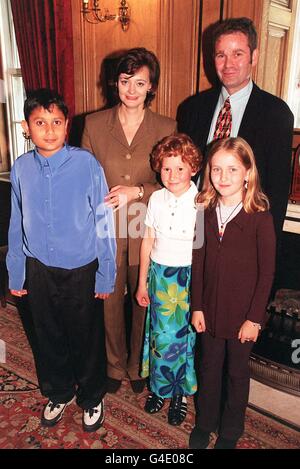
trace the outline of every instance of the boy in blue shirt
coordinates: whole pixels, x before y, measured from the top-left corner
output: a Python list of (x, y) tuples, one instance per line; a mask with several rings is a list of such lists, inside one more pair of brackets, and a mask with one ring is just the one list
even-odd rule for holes
[(13, 295), (20, 297), (27, 294), (37, 340), (37, 350), (33, 350), (37, 367), (37, 372), (41, 393), (49, 399), (43, 410), (41, 424), (50, 428), (60, 420), (66, 407), (76, 397), (77, 403), (83, 410), (83, 429), (88, 432), (98, 430), (104, 419), (103, 399), (105, 392), (106, 370), (105, 354), (102, 349), (102, 332), (94, 298), (106, 299), (114, 289), (115, 275), (115, 243), (112, 212), (103, 203), (108, 188), (102, 167), (92, 154), (87, 151), (65, 144), (68, 110), (61, 96), (49, 89), (39, 89), (30, 94), (24, 105), (25, 120), (22, 125), (25, 134), (35, 145), (35, 149), (18, 157), (11, 170), (12, 199), (12, 210), (9, 231), (9, 249), (7, 259), (9, 278), (9, 287)]

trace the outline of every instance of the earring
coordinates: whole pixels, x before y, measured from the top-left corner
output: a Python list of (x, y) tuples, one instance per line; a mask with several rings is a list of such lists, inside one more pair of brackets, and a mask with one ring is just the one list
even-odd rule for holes
[(23, 136), (25, 140), (30, 140), (30, 138), (31, 138), (29, 134), (27, 134), (24, 130), (22, 133), (22, 137)]
[(248, 188), (248, 180), (245, 180), (244, 183), (244, 187), (246, 191)]

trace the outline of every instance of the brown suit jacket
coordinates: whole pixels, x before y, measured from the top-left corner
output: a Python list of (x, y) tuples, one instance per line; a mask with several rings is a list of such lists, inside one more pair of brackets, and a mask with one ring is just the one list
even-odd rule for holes
[(275, 247), (276, 243), (272, 215), (268, 212), (257, 212), (249, 215), (243, 209), (227, 224), (222, 241), (219, 240), (217, 217), (215, 209), (207, 209), (205, 213), (205, 240), (203, 248), (193, 250), (192, 275), (192, 310), (203, 310), (207, 329), (213, 336), (223, 338), (232, 338), (236, 337), (241, 326), (246, 319), (257, 323), (264, 324), (267, 304), (273, 279), (275, 266)]
[[(118, 116), (118, 105), (113, 108), (103, 111), (96, 112), (87, 116), (81, 146), (91, 151), (103, 166), (109, 188), (118, 185), (124, 185), (135, 186), (144, 185), (145, 193), (142, 202), (146, 204), (152, 192), (160, 187), (157, 182), (156, 175), (152, 170), (150, 164), (150, 154), (153, 147), (162, 138), (175, 132), (177, 123), (173, 119), (156, 114), (147, 108), (145, 112), (145, 116), (131, 144), (128, 144)], [(123, 246), (126, 240), (127, 229), (124, 230), (124, 216), (127, 221), (128, 227), (135, 214), (128, 216), (126, 211), (130, 209), (130, 205), (116, 212), (117, 252), (117, 265), (120, 265), (121, 254)], [(139, 265), (139, 252), (141, 237), (136, 238), (128, 237), (128, 259), (129, 265)], [(139, 222), (143, 224), (144, 213), (139, 218)], [(122, 218), (123, 222), (121, 230), (120, 228)]]

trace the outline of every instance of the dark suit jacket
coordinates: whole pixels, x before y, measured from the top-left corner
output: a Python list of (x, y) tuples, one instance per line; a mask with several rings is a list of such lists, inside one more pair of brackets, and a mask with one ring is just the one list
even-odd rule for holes
[[(144, 209), (145, 214), (148, 200), (153, 191), (161, 188), (156, 181), (156, 175), (150, 165), (150, 154), (154, 145), (164, 137), (174, 133), (176, 129), (176, 120), (152, 112), (148, 107), (145, 111), (145, 116), (130, 146), (127, 141), (118, 117), (118, 105), (111, 109), (95, 112), (86, 117), (81, 146), (91, 151), (103, 166), (109, 188), (118, 185), (138, 186), (143, 183), (145, 192), (142, 202), (145, 204)], [(120, 265), (123, 245), (127, 243), (127, 232), (126, 225), (124, 233), (124, 216), (128, 226), (138, 214), (127, 215), (127, 206), (116, 212), (117, 254), (117, 265)], [(135, 238), (128, 236), (128, 259), (129, 265), (139, 265), (139, 252), (141, 237)], [(143, 217), (139, 217), (139, 224), (143, 223)]]
[(205, 213), (205, 240), (203, 248), (193, 250), (192, 275), (192, 310), (198, 310), (203, 311), (208, 331), (214, 336), (224, 338), (232, 338), (236, 337), (241, 326), (246, 319), (261, 324), (265, 323), (266, 307), (274, 275), (275, 263), (275, 236), (272, 215), (268, 212), (257, 212), (249, 215), (242, 209), (227, 225), (221, 243), (219, 239), (217, 216), (215, 209), (207, 209)]
[[(286, 211), (291, 175), (291, 168), (293, 125), (293, 115), (286, 103), (279, 98), (262, 90), (255, 83), (246, 108), (241, 123), (238, 135), (245, 139), (253, 149), (263, 189), (269, 198), (277, 237), (280, 235)], [(206, 144), (209, 133), (211, 122), (220, 92), (220, 88), (214, 88), (189, 98), (180, 105), (177, 116), (178, 124), (178, 131), (187, 133), (205, 154)]]

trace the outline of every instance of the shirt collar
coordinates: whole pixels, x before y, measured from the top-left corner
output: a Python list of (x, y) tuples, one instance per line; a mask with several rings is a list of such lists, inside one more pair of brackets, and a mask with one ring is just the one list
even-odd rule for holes
[(224, 86), (222, 86), (221, 91), (221, 95), (224, 103), (227, 98), (230, 97), (230, 103), (235, 102), (247, 97), (251, 94), (253, 87), (253, 83), (252, 79), (250, 79), (247, 85), (237, 92), (230, 95)]
[(198, 192), (198, 190), (194, 182), (192, 181), (191, 180), (189, 189), (181, 195), (182, 196), (177, 197), (171, 192), (165, 188), (165, 192), (164, 197), (166, 202), (176, 205), (180, 205), (186, 201), (187, 200), (194, 200), (194, 199)]
[(56, 170), (70, 158), (70, 154), (68, 150), (68, 145), (64, 144), (64, 146), (58, 151), (49, 157), (45, 157), (38, 152), (36, 148), (34, 150), (35, 156), (41, 167), (48, 166), (50, 167), (51, 173), (55, 172)]

